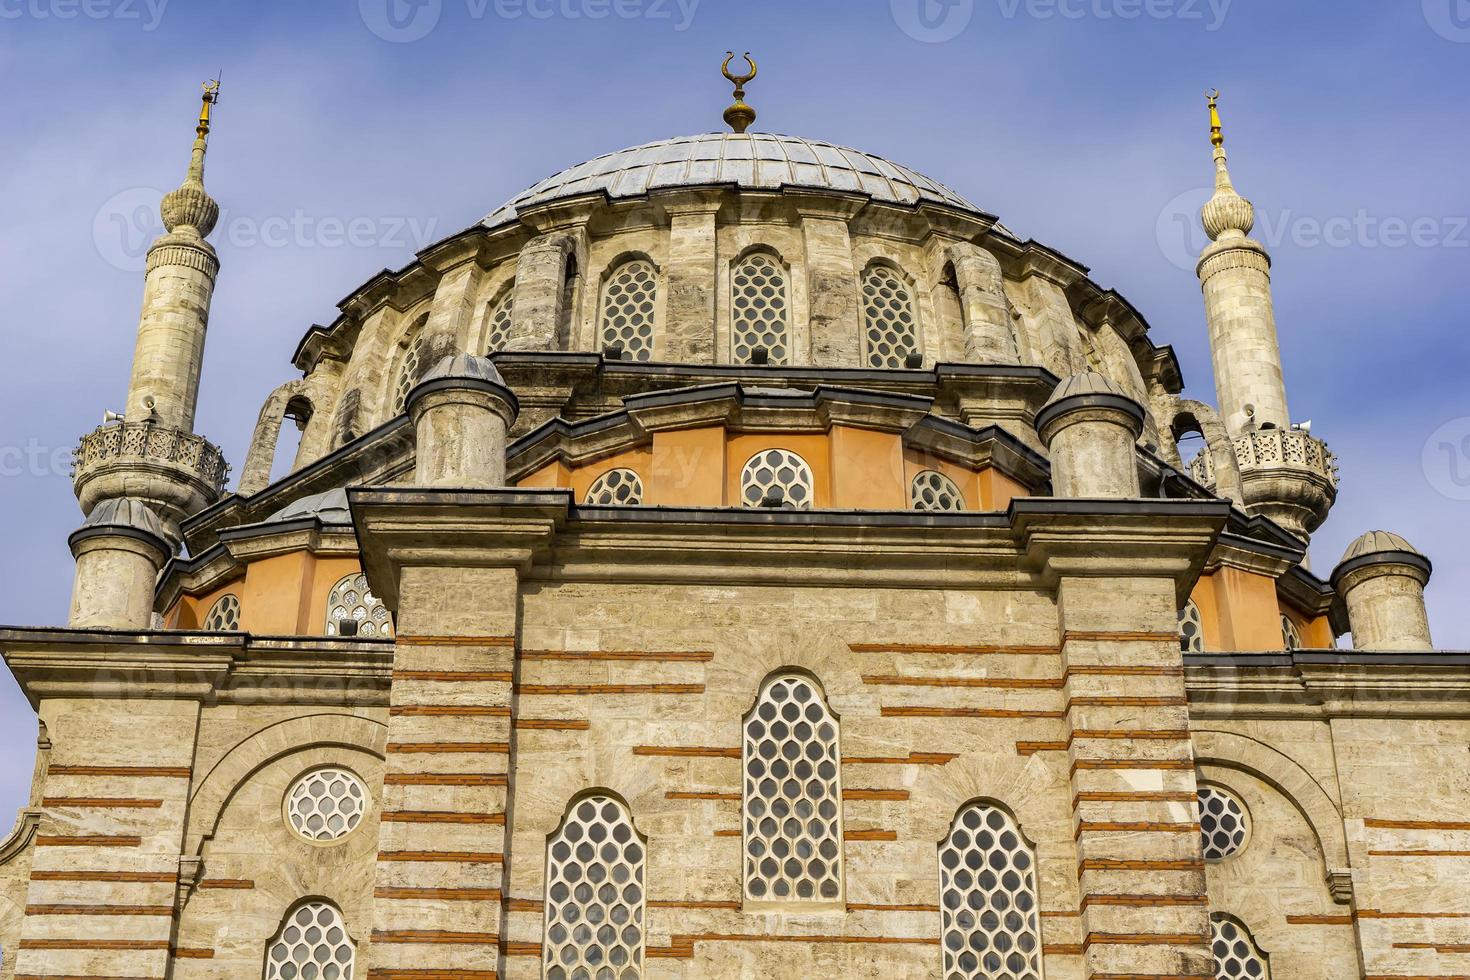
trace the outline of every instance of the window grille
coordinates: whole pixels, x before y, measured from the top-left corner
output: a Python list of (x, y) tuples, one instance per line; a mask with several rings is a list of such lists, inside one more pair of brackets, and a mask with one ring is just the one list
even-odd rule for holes
[(640, 476), (632, 470), (624, 468), (610, 470), (599, 477), (588, 490), (585, 503), (594, 506), (623, 505), (638, 505), (642, 503), (644, 491)]
[(543, 959), (546, 980), (639, 980), (642, 974), (645, 944), (645, 849), (625, 806), (608, 795), (590, 795), (575, 802), (548, 847)]
[(407, 397), (424, 372), (425, 368), (423, 360), (426, 354), (426, 338), (420, 335), (411, 342), (403, 356), (394, 392), (393, 409), (392, 416), (402, 415), (406, 409)]
[(488, 312), (487, 321), (489, 327), (487, 341), (487, 354), (503, 350), (510, 339), (513, 316), (514, 285), (506, 289), (505, 294), (493, 308)]
[(910, 494), (911, 509), (920, 511), (956, 512), (965, 510), (965, 503), (960, 489), (950, 478), (934, 470), (927, 470), (917, 475), (911, 483)]
[(338, 582), (329, 595), (326, 634), (330, 636), (346, 636), (387, 637), (393, 635), (387, 609), (369, 590), (365, 575), (358, 573), (347, 576)]
[(1197, 793), (1200, 816), (1201, 840), (1205, 860), (1220, 861), (1237, 853), (1244, 847), (1248, 833), (1248, 817), (1243, 804), (1231, 794), (1216, 786), (1200, 786)]
[(339, 768), (322, 768), (305, 773), (293, 785), (286, 795), (286, 816), (292, 828), (306, 839), (317, 842), (328, 842), (342, 839), (358, 827), (367, 811), (368, 795), (362, 780), (352, 772)]
[(265, 975), (265, 980), (353, 980), (355, 951), (339, 911), (329, 903), (314, 901), (301, 904), (288, 915), (268, 948)]
[(1299, 629), (1294, 622), (1287, 615), (1281, 614), (1281, 623), (1284, 651), (1289, 652), (1300, 650), (1302, 646), (1302, 641)]
[(741, 500), (745, 507), (770, 507), (792, 510), (809, 510), (813, 507), (814, 481), (810, 467), (799, 455), (785, 450), (773, 449), (758, 454), (750, 459), (743, 468), (741, 482)]
[(1180, 647), (1183, 652), (1190, 653), (1199, 653), (1204, 652), (1204, 646), (1201, 614), (1199, 608), (1195, 602), (1191, 600), (1179, 612)]
[(652, 359), (657, 280), (655, 268), (649, 261), (639, 259), (627, 262), (617, 268), (610, 277), (604, 289), (602, 313), (602, 337), (604, 348), (621, 347), (626, 359), (646, 362)]
[(757, 347), (766, 349), (769, 364), (784, 365), (789, 361), (788, 294), (785, 270), (770, 256), (762, 253), (754, 253), (743, 260), (733, 273), (731, 282), (733, 357), (736, 362), (745, 363), (752, 361), (752, 353)]
[(1234, 918), (1217, 913), (1211, 916), (1212, 946), (1216, 980), (1270, 980), (1269, 964), (1265, 956), (1258, 948), (1249, 930)]
[(939, 851), (942, 913), (943, 980), (1042, 980), (1041, 941), (1034, 856), (1010, 815), (993, 805), (974, 803), (961, 809)]
[(232, 594), (226, 594), (218, 599), (212, 606), (206, 618), (203, 630), (211, 632), (223, 632), (238, 631), (240, 624), (240, 603), (238, 597)]
[(910, 354), (918, 351), (916, 321), (913, 301), (908, 288), (895, 271), (884, 265), (873, 265), (865, 272), (862, 288), (867, 359), (869, 366), (877, 368), (904, 368)]

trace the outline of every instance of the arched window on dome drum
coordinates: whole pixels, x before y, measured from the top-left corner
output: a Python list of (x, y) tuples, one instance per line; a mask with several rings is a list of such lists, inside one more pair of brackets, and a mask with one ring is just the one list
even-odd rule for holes
[(486, 308), (486, 326), (487, 330), (486, 353), (492, 353), (504, 350), (510, 338), (513, 314), (514, 284), (512, 283), (505, 290), (500, 299)]
[(934, 470), (926, 470), (915, 476), (911, 484), (910, 495), (910, 505), (913, 510), (935, 512), (957, 512), (965, 510), (965, 502), (962, 493), (956, 484), (948, 477)]
[(1201, 614), (1198, 605), (1191, 599), (1178, 613), (1181, 651), (1188, 653), (1204, 653), (1204, 646)]
[(949, 834), (939, 848), (942, 928), (942, 975), (945, 980), (1042, 980), (1041, 940), (1034, 854), (1009, 813), (991, 804), (976, 802), (963, 807), (956, 815)]
[(392, 637), (392, 630), (389, 614), (382, 602), (370, 592), (365, 574), (355, 573), (342, 578), (332, 590), (328, 600), (326, 634), (332, 636)]
[(736, 363), (761, 363), (756, 351), (764, 351), (765, 363), (782, 366), (788, 363), (790, 346), (788, 292), (786, 271), (775, 258), (765, 252), (756, 252), (747, 256), (733, 269), (731, 280), (732, 354)]
[(815, 681), (801, 673), (780, 673), (766, 680), (751, 711), (743, 718), (743, 772), (744, 899), (756, 905), (835, 905), (842, 901), (843, 889), (839, 727)]
[(315, 900), (301, 903), (289, 912), (267, 948), (265, 974), (265, 980), (354, 980), (355, 947), (347, 932), (340, 911), (331, 903)]
[(598, 478), (588, 490), (585, 501), (590, 506), (607, 506), (614, 505), (634, 506), (642, 504), (644, 491), (641, 479), (635, 471), (623, 467), (609, 471)]
[(915, 306), (908, 286), (894, 269), (881, 263), (873, 263), (863, 273), (862, 290), (865, 353), (867, 364), (875, 368), (905, 368), (911, 355), (919, 352)]
[(1212, 949), (1216, 980), (1270, 980), (1269, 960), (1257, 945), (1249, 929), (1235, 917), (1215, 912), (1211, 917)]
[(655, 313), (658, 287), (656, 271), (652, 263), (644, 259), (632, 259), (621, 264), (610, 273), (604, 286), (600, 330), (603, 349), (621, 348), (623, 358), (638, 361), (651, 361), (653, 351)]
[(210, 632), (227, 632), (238, 631), (240, 624), (240, 602), (237, 596), (233, 594), (226, 594), (218, 599), (212, 606), (205, 619), (204, 630)]
[[(407, 396), (429, 366), (424, 363), (427, 357), (427, 337), (420, 333), (409, 342), (401, 360), (394, 387), (391, 416), (396, 417), (406, 411)], [(427, 319), (426, 315), (420, 320), (420, 328)]]
[(742, 471), (741, 482), (741, 502), (744, 507), (796, 510), (809, 510), (813, 508), (814, 480), (810, 466), (797, 454), (781, 449), (771, 449), (758, 454), (747, 461)]
[(548, 841), (543, 958), (545, 980), (640, 980), (645, 948), (645, 845), (623, 803), (606, 793), (594, 793), (573, 802), (557, 832)]

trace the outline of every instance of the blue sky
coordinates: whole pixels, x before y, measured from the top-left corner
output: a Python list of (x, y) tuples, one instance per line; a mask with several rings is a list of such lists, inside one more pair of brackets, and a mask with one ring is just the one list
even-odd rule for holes
[[(0, 622), (29, 625), (65, 622), (72, 568), (65, 537), (81, 520), (67, 475), (70, 448), (124, 398), (142, 287), (141, 266), (159, 193), (177, 185), (186, 165), (199, 82), (222, 68), (225, 78), (206, 182), (226, 212), (214, 237), (221, 259), (197, 425), (239, 468), (262, 399), (293, 373), (288, 358), (306, 327), (333, 319), (336, 301), (381, 268), (402, 266), (417, 248), (469, 225), (526, 186), (580, 160), (648, 140), (719, 129), (730, 90), (717, 71), (726, 48), (755, 51), (762, 69), (748, 96), (761, 114), (755, 129), (833, 140), (893, 158), (950, 185), (1012, 227), (1075, 258), (1141, 308), (1157, 342), (1175, 346), (1193, 396), (1214, 402), (1199, 289), (1190, 258), (1203, 242), (1188, 226), (1212, 175), (1202, 92), (1219, 86), (1236, 185), (1258, 205), (1258, 230), (1275, 256), (1275, 295), (1291, 408), (1341, 456), (1342, 495), (1312, 554), (1323, 575), (1360, 531), (1381, 526), (1404, 534), (1437, 560), (1430, 615), (1438, 646), (1469, 649), (1470, 527), (1470, 332), (1470, 212), (1464, 84), (1470, 64), (1470, 3), (1465, 0), (742, 0), (326, 0), (229, 4), (204, 0), (0, 0), (0, 120), (4, 337), (10, 368), (0, 398)], [(32, 769), (33, 717), (8, 675), (0, 681), (0, 811), (22, 804)]]

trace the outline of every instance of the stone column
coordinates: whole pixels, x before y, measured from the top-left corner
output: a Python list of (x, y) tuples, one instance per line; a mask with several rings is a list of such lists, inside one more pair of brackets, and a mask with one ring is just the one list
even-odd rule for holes
[(1135, 499), (1141, 495), (1135, 446), (1142, 429), (1145, 410), (1102, 374), (1089, 373), (1071, 377), (1060, 384), (1036, 417), (1036, 429), (1050, 452), (1054, 495), (1059, 497)]
[(484, 273), (472, 254), (444, 271), (437, 286), (431, 303), (429, 319), (424, 328), (424, 335), (442, 339), (437, 343), (440, 348), (463, 350), (467, 348), (473, 331), (474, 305)]
[(811, 341), (810, 364), (821, 367), (862, 367), (861, 319), (858, 282), (848, 224), (858, 207), (855, 203), (835, 196), (832, 200), (803, 201), (797, 204), (802, 223), (806, 268), (809, 284), (809, 334)]
[(506, 346), (507, 351), (542, 351), (555, 349), (564, 291), (566, 261), (574, 246), (567, 232), (556, 232), (539, 236), (526, 244), (519, 254), (514, 291), (513, 320), (509, 339)]
[(1384, 531), (1375, 531), (1362, 536), (1351, 545), (1332, 575), (1332, 584), (1344, 601), (1355, 649), (1380, 652), (1428, 651), (1433, 649), (1423, 591), (1431, 576), (1432, 566), (1427, 558), (1400, 536)]
[(1009, 307), (1003, 289), (1003, 276), (998, 262), (991, 253), (969, 242), (950, 246), (949, 256), (954, 268), (959, 295), (964, 331), (966, 361), (984, 364), (1019, 364), (1019, 359)]
[(70, 627), (148, 631), (151, 627), (157, 576), (172, 552), (162, 520), (144, 504), (126, 497), (99, 503), (80, 529), (73, 533), (68, 541), (77, 564), (69, 620)]
[(717, 270), (717, 216), (720, 206), (720, 193), (700, 192), (663, 196), (658, 199), (670, 219), (670, 242), (666, 272), (668, 293), (665, 308), (663, 336), (655, 340), (656, 359), (683, 363), (713, 363), (716, 359), (715, 321)]
[(518, 403), (492, 363), (486, 358), (462, 354), (445, 358), (430, 370), (409, 394), (407, 406), (416, 428), (416, 483), (421, 486), (448, 487), (496, 487), (505, 485), (507, 434), (518, 415)]

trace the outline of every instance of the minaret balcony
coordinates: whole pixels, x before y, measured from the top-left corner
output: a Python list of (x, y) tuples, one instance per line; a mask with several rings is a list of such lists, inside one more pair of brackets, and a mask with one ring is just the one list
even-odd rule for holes
[(196, 434), (152, 421), (132, 422), (109, 422), (83, 437), (74, 455), (73, 485), (84, 512), (88, 513), (102, 500), (129, 497), (149, 503), (172, 525), (216, 502), (224, 492), (229, 468), (220, 449)]
[[(1338, 471), (1335, 458), (1324, 442), (1298, 429), (1263, 428), (1251, 431), (1234, 440), (1233, 447), (1240, 473), (1242, 490), (1247, 510), (1270, 518), (1304, 541), (1324, 521), (1336, 497), (1338, 486)], [(1215, 490), (1216, 478), (1211, 453), (1207, 450), (1198, 454), (1190, 465), (1191, 477), (1205, 488)]]

